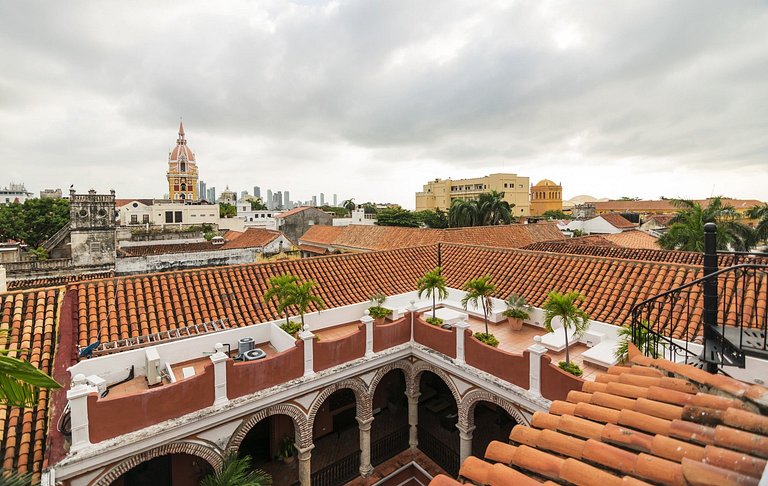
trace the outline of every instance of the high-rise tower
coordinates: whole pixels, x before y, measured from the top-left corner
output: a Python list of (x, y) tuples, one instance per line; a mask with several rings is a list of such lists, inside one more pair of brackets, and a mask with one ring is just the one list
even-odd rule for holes
[(167, 178), (169, 189), (169, 198), (174, 201), (184, 202), (185, 201), (194, 201), (198, 200), (198, 170), (196, 164), (194, 152), (188, 147), (182, 122), (180, 122), (179, 131), (179, 136), (176, 147), (169, 154)]

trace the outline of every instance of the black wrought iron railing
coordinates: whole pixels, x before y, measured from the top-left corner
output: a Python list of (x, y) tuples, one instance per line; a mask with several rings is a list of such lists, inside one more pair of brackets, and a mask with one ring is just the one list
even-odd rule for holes
[(459, 452), (430, 433), (425, 427), (418, 426), (418, 448), (442, 468), (450, 475), (454, 477), (458, 475), (460, 463)]
[(344, 484), (358, 476), (360, 473), (360, 451), (358, 450), (327, 466), (311, 474), (311, 484), (314, 486), (336, 486)]
[(372, 443), (371, 448), (371, 462), (374, 467), (404, 451), (409, 448), (409, 427), (406, 423), (406, 425)]

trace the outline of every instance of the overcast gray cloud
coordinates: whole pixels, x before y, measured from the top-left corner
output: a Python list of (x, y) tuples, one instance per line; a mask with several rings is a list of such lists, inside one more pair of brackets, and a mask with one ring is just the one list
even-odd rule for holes
[(321, 193), (414, 206), (414, 194), (429, 178), (467, 177), (502, 171), (562, 181), (566, 198), (584, 193), (602, 197), (706, 196), (712, 193), (768, 200), (768, 82), (768, 10), (763, 2), (701, 1), (524, 1), (248, 2), (22, 2), (0, 0), (0, 186), (18, 180), (34, 191), (47, 187), (116, 188), (120, 197), (163, 195), (167, 153), (173, 144), (179, 117), (183, 115), (190, 146), (196, 151), (202, 179), (219, 188), (249, 189), (253, 186), (291, 191), (293, 200)]

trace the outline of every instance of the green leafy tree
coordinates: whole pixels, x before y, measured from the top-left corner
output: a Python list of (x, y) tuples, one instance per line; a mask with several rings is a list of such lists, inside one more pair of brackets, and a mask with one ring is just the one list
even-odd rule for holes
[(301, 318), (302, 329), (306, 330), (304, 316), (313, 304), (319, 310), (324, 308), (324, 303), (321, 297), (314, 294), (313, 290), (316, 284), (312, 279), (301, 283), (294, 283), (288, 287), (287, 292), (286, 305), (294, 306), (299, 310)]
[(570, 366), (569, 343), (569, 335), (574, 335), (581, 337), (589, 326), (589, 315), (577, 306), (578, 302), (583, 302), (585, 298), (581, 293), (574, 291), (562, 294), (556, 291), (551, 291), (542, 307), (545, 313), (544, 326), (548, 332), (553, 332), (552, 322), (555, 318), (559, 318), (565, 331), (566, 348), (565, 346), (566, 357), (565, 364)]
[(560, 210), (547, 210), (542, 215), (545, 219), (552, 220), (568, 220), (572, 219), (572, 217)]
[(378, 209), (377, 209), (375, 204), (370, 202), (367, 202), (362, 205), (365, 214), (376, 214), (378, 213)]
[(503, 200), (504, 193), (493, 190), (487, 193), (481, 193), (477, 201), (479, 220), (479, 225), (492, 225), (509, 224), (513, 221), (512, 212), (512, 207), (514, 206)]
[(348, 212), (345, 208), (326, 205), (319, 207), (323, 212), (333, 213), (335, 217), (343, 218), (343, 217), (347, 216)]
[(768, 204), (764, 204), (760, 205), (756, 205), (748, 210), (746, 214), (749, 218), (757, 220), (755, 226), (754, 232), (755, 240), (764, 242), (768, 241)]
[(228, 203), (220, 203), (220, 218), (231, 218), (237, 215), (236, 206), (232, 205)]
[(290, 290), (292, 286), (294, 286), (298, 280), (296, 276), (286, 273), (269, 279), (270, 286), (264, 294), (263, 298), (265, 302), (272, 300), (276, 300), (278, 311), (284, 314), (287, 326), (289, 323), (289, 318), (287, 310), (289, 303)]
[[(39, 388), (54, 389), (62, 387), (55, 380), (28, 362), (9, 355), (16, 353), (23, 350), (11, 349), (1, 349), (0, 354), (0, 403), (11, 406), (26, 407), (32, 407), (37, 405), (37, 392)], [(0, 329), (0, 343), (4, 343), (7, 339), (7, 331)]]
[(466, 282), (462, 288), (466, 293), (461, 302), (465, 310), (470, 302), (476, 310), (480, 305), (483, 311), (485, 330), (485, 334), (489, 336), (488, 327), (488, 314), (493, 308), (492, 296), (496, 290), (496, 286), (491, 281), (491, 276), (484, 276)]
[(0, 206), (0, 241), (11, 240), (22, 241), (34, 248), (38, 247), (63, 227), (69, 224), (70, 219), (69, 212), (69, 199), (36, 198), (27, 200), (22, 204), (16, 203)]
[(356, 207), (356, 202), (355, 204), (353, 197), (342, 202), (341, 206), (347, 210), (350, 214)]
[(420, 225), (419, 221), (411, 211), (400, 208), (387, 208), (378, 212), (377, 216), (376, 225), (383, 226), (414, 227), (419, 227)]
[(223, 464), (220, 470), (204, 477), (200, 484), (202, 486), (268, 486), (272, 484), (272, 479), (270, 475), (261, 470), (251, 470), (251, 456), (238, 457), (235, 453), (229, 453), (224, 459)]
[(708, 204), (704, 206), (695, 201), (679, 199), (672, 199), (672, 204), (678, 208), (677, 214), (670, 222), (668, 230), (656, 242), (664, 249), (704, 252), (704, 225), (711, 222), (717, 224), (717, 250), (724, 250), (730, 249), (748, 251), (755, 243), (756, 238), (754, 232), (750, 228), (739, 221), (740, 216), (731, 205), (726, 204), (721, 197), (716, 197), (709, 200)]
[(428, 272), (421, 278), (417, 282), (418, 297), (420, 298), (425, 294), (428, 298), (432, 297), (432, 318), (435, 319), (436, 305), (436, 297), (441, 300), (446, 298), (448, 294), (446, 279), (441, 273), (441, 267), (437, 267), (432, 271)]
[(433, 210), (424, 210), (413, 213), (417, 220), (421, 222), (429, 228), (438, 229), (449, 228), (448, 216), (446, 212), (440, 209)]
[(268, 210), (267, 206), (263, 203), (263, 200), (259, 197), (255, 197), (251, 199), (250, 200), (251, 209), (253, 210)]

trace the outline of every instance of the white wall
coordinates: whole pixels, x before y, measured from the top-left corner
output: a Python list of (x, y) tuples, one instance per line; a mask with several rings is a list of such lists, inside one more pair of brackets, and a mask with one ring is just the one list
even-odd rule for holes
[(569, 222), (566, 228), (571, 231), (578, 230), (588, 234), (615, 234), (623, 232), (609, 223), (604, 219), (599, 216), (592, 219), (584, 221), (582, 220), (576, 220)]

